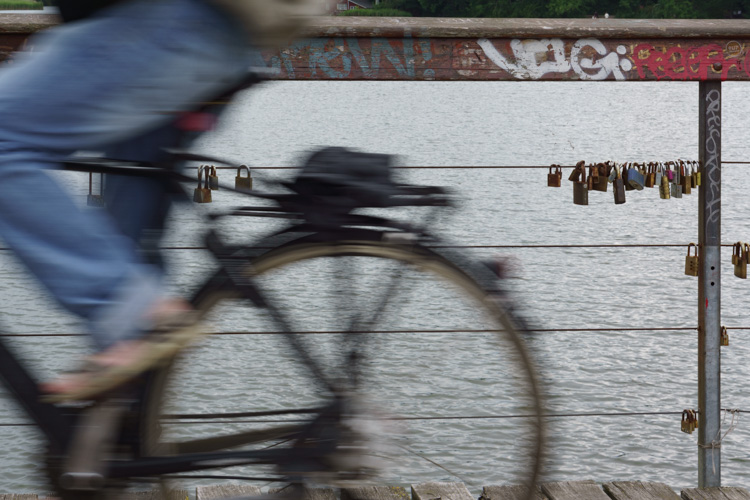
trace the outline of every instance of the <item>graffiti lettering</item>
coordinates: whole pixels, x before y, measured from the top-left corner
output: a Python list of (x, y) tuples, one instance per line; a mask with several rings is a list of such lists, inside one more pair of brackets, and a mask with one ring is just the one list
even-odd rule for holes
[(534, 80), (541, 79), (546, 75), (557, 73), (563, 75), (572, 71), (581, 80), (604, 80), (611, 76), (618, 80), (625, 80), (627, 72), (633, 68), (629, 59), (622, 57), (626, 52), (625, 46), (619, 46), (616, 51), (610, 52), (601, 41), (594, 39), (580, 39), (572, 45), (569, 59), (566, 55), (565, 42), (561, 39), (521, 40), (515, 39), (510, 42), (512, 58), (504, 56), (489, 39), (479, 39), (478, 44), (493, 63), (516, 78)]
[(658, 80), (664, 79), (685, 81), (694, 80), (706, 80), (711, 73), (721, 74), (721, 79), (726, 79), (728, 73), (733, 66), (739, 67), (740, 60), (732, 58), (726, 58), (721, 46), (714, 44), (696, 47), (672, 47), (665, 50), (661, 50), (648, 43), (641, 43), (633, 48), (633, 60), (640, 78), (647, 78), (652, 75)]
[[(385, 70), (395, 71), (395, 76), (401, 79), (416, 79), (415, 60), (418, 51), (424, 61), (429, 61), (432, 57), (430, 41), (409, 39), (397, 40), (382, 38), (372, 38), (361, 44), (362, 39), (352, 38), (342, 39), (308, 39), (298, 41), (282, 51), (267, 58), (267, 63), (273, 68), (285, 72), (288, 79), (296, 78), (295, 70), (305, 69), (305, 77), (320, 77), (333, 79), (356, 78), (361, 77), (375, 79), (382, 76)], [(427, 78), (434, 78), (434, 70), (426, 69), (423, 76)], [(302, 60), (306, 61), (306, 65), (299, 65)]]
[(712, 90), (706, 94), (706, 127), (705, 150), (705, 174), (707, 183), (706, 194), (706, 211), (705, 228), (707, 236), (715, 233), (709, 230), (711, 226), (719, 223), (721, 215), (721, 195), (720, 190), (721, 170), (720, 166), (721, 142), (721, 93), (717, 90)]

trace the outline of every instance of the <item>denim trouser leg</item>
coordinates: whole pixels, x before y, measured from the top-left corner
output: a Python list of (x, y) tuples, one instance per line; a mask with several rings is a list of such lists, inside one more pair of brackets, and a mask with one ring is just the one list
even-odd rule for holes
[(101, 16), (46, 32), (33, 44), (36, 49), (0, 71), (0, 235), (63, 306), (88, 320), (95, 345), (101, 349), (118, 340), (138, 336), (143, 316), (160, 292), (159, 276), (139, 258), (132, 241), (121, 234), (117, 227), (134, 223), (126, 220), (117, 223), (104, 211), (80, 210), (46, 171), (57, 166), (60, 160), (75, 150), (103, 150), (163, 126), (178, 112), (236, 82), (244, 73), (249, 56), (242, 32), (228, 19), (198, 0), (137, 0), (104, 11)]

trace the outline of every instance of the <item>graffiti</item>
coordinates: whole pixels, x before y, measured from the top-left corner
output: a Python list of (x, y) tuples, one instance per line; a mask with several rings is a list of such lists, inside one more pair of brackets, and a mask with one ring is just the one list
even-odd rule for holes
[(516, 78), (526, 80), (537, 80), (555, 73), (564, 75), (572, 71), (580, 80), (604, 80), (611, 77), (617, 80), (626, 80), (626, 75), (632, 68), (632, 62), (626, 57), (627, 48), (621, 44), (615, 51), (609, 51), (603, 43), (595, 38), (579, 39), (571, 45), (569, 58), (566, 54), (566, 43), (561, 39), (519, 40), (515, 39), (509, 43), (513, 55), (512, 59), (504, 56), (489, 39), (478, 39), (478, 44), (493, 63)]
[(585, 81), (664, 80), (698, 81), (715, 80), (748, 80), (750, 76), (750, 62), (746, 63), (747, 56), (746, 41), (704, 41), (664, 39), (632, 40), (628, 39), (566, 38), (515, 39), (503, 38), (414, 38), (406, 36), (397, 38), (383, 37), (325, 37), (300, 40), (280, 51), (264, 53), (265, 64), (278, 71), (277, 79), (450, 80), (581, 80)]
[[(423, 69), (421, 75), (417, 75), (416, 64), (417, 57), (426, 62), (432, 59), (431, 43), (425, 40), (405, 38), (397, 40), (382, 38), (351, 38), (329, 39), (318, 38), (301, 40), (279, 53), (266, 58), (269, 66), (275, 69), (284, 71), (288, 79), (319, 77), (334, 79), (355, 78), (377, 79), (385, 74), (390, 74), (399, 79), (434, 78), (435, 72), (431, 69)], [(306, 60), (306, 65), (300, 68), (299, 60)], [(305, 75), (297, 75), (303, 68)]]
[[(707, 181), (706, 192), (706, 206), (705, 229), (707, 235), (713, 235), (717, 231), (709, 231), (710, 227), (719, 224), (721, 213), (720, 183), (721, 179), (720, 159), (721, 137), (721, 92), (717, 90), (712, 90), (706, 94), (706, 121), (705, 144), (705, 172)], [(720, 235), (715, 235), (717, 242)]]
[[(702, 81), (708, 79), (711, 74), (721, 75), (721, 80), (726, 79), (731, 67), (741, 68), (740, 58), (726, 57), (723, 49), (720, 45), (712, 44), (694, 47), (686, 47), (676, 46), (659, 50), (649, 43), (642, 43), (635, 46), (633, 50), (633, 62), (641, 79), (645, 79), (651, 76), (659, 80), (665, 79), (676, 80), (693, 80)], [(729, 54), (738, 52), (737, 47), (733, 45), (729, 48)]]

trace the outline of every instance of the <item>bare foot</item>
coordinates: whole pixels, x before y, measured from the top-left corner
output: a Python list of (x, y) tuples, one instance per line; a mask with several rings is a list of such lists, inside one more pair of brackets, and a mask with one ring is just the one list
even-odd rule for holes
[(197, 324), (197, 317), (189, 303), (181, 299), (164, 299), (155, 304), (148, 314), (148, 320), (155, 325), (151, 334), (141, 339), (122, 341), (105, 350), (84, 359), (78, 370), (62, 375), (56, 379), (41, 385), (41, 390), (50, 396), (44, 398), (50, 402), (57, 402), (88, 399), (125, 383), (142, 373), (170, 359), (180, 350), (200, 335), (201, 331)]

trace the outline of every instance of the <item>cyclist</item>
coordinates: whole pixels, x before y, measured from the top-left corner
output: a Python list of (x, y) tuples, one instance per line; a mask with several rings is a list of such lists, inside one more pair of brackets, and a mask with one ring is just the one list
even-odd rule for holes
[(180, 113), (238, 83), (259, 56), (258, 49), (283, 42), (299, 24), (295, 14), (315, 0), (57, 0), (66, 23), (36, 36), (29, 51), (19, 55), (0, 72), (0, 236), (63, 307), (84, 318), (96, 352), (84, 359), (79, 369), (43, 385), (51, 401), (82, 400), (106, 391), (171, 356), (200, 332), (186, 300), (164, 296), (159, 266), (138, 250), (144, 241), (156, 238), (167, 204), (159, 182), (136, 178), (112, 180), (112, 213), (81, 209), (48, 173), (75, 151), (100, 151), (120, 159), (155, 160), (161, 147), (169, 142), (170, 125)]

